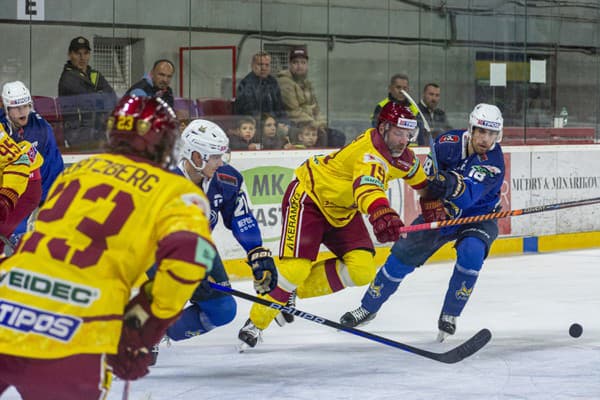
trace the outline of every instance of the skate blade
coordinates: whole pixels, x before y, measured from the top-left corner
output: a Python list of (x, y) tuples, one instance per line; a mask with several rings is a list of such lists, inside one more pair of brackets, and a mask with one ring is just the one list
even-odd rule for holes
[(246, 350), (254, 348), (241, 340), (237, 345), (237, 349), (239, 353), (244, 353)]
[(441, 331), (439, 331), (436, 340), (439, 344), (440, 343), (444, 342), (447, 337), (450, 336), (447, 332)]

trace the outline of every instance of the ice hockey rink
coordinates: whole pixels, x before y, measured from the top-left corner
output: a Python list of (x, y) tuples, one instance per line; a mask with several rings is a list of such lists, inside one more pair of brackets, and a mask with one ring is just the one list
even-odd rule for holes
[[(504, 400), (512, 399), (567, 400), (600, 399), (600, 250), (592, 250), (525, 255), (488, 259), (473, 295), (458, 323), (458, 333), (443, 344), (435, 343), (437, 318), (453, 264), (449, 262), (427, 265), (408, 277), (372, 323), (362, 329), (400, 342), (438, 352), (445, 351), (465, 340), (481, 328), (490, 328), (493, 336), (491, 342), (472, 357), (450, 366), (308, 321), (299, 320), (282, 328), (274, 324), (264, 332), (264, 343), (240, 355), (236, 350), (237, 332), (247, 317), (251, 303), (238, 298), (238, 315), (233, 323), (200, 337), (162, 347), (158, 363), (144, 379), (131, 383), (129, 400), (156, 399), (236, 399), (367, 399)], [(300, 299), (296, 308), (336, 321), (342, 313), (357, 306), (365, 288), (352, 288), (331, 296), (313, 299)], [(568, 335), (568, 328), (574, 321), (583, 325), (583, 335), (576, 340)], [(122, 399), (123, 382), (115, 381), (108, 399)], [(234, 288), (253, 293), (251, 282), (234, 282)], [(2, 399), (20, 399), (13, 388)]]

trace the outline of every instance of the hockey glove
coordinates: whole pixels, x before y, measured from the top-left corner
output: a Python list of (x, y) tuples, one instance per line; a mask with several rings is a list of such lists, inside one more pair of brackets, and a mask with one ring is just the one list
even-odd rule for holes
[(374, 209), (369, 216), (369, 221), (373, 227), (373, 231), (377, 239), (380, 243), (393, 242), (397, 241), (401, 234), (400, 230), (404, 225), (398, 214), (391, 208), (387, 206), (381, 206)]
[(145, 289), (152, 281), (148, 281), (140, 288), (140, 292), (127, 304), (123, 318), (123, 323), (117, 355), (107, 355), (108, 363), (112, 366), (114, 374), (123, 380), (135, 380), (144, 376), (149, 372), (148, 367), (152, 362), (151, 348), (158, 343), (165, 333), (169, 325), (176, 320), (179, 314), (167, 319), (161, 319), (153, 315), (151, 309), (151, 303)]
[(436, 176), (429, 177), (428, 180), (427, 191), (424, 197), (429, 200), (436, 199), (452, 199), (458, 197), (463, 193), (465, 186), (462, 175), (459, 174), (453, 171), (448, 171), (440, 170)]
[(447, 219), (446, 211), (443, 202), (440, 200), (427, 200), (423, 198), (419, 199), (423, 217), (425, 222), (429, 222), (442, 221)]
[(259, 246), (249, 251), (247, 256), (248, 258), (247, 262), (252, 269), (254, 277), (254, 288), (258, 294), (266, 294), (273, 290), (276, 286), (278, 277), (277, 270), (272, 257), (271, 256), (271, 250)]

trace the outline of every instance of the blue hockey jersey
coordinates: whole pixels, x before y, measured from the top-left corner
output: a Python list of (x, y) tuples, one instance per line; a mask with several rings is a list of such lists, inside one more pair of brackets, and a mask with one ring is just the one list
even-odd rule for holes
[[(242, 189), (243, 177), (235, 168), (230, 165), (226, 164), (217, 169), (213, 177), (207, 182), (203, 182), (199, 187), (204, 191), (208, 198), (210, 203), (211, 208), (210, 223), (213, 230), (219, 219), (219, 214), (222, 216), (225, 227), (230, 230), (238, 242), (247, 252), (258, 246), (262, 246), (262, 239), (259, 226), (249, 207), (246, 195)], [(173, 172), (185, 176), (181, 162), (178, 167), (173, 170)]]
[[(451, 130), (437, 137), (434, 143), (434, 147), (439, 170), (452, 170), (464, 176), (465, 189), (457, 198), (445, 201), (447, 209), (451, 217), (455, 218), (486, 214), (499, 210), (501, 188), (504, 180), (505, 168), (503, 153), (501, 147), (498, 143), (484, 155), (479, 155), (475, 153), (468, 155), (467, 149), (468, 143), (468, 131), (458, 130)], [(434, 172), (430, 156), (424, 167), (425, 171), (431, 176)]]
[(52, 127), (47, 121), (36, 112), (33, 111), (29, 113), (28, 123), (23, 128), (16, 130), (8, 121), (6, 114), (0, 115), (0, 122), (4, 125), (5, 129), (17, 143), (27, 139), (37, 150), (43, 156), (44, 162), (40, 170), (42, 179), (42, 191), (41, 202), (44, 202), (51, 186), (64, 168), (63, 160), (60, 152), (57, 146)]

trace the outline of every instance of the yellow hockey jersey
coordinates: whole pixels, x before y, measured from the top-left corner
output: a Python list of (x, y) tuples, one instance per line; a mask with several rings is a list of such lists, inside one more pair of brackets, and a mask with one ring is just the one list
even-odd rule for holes
[(116, 353), (124, 308), (130, 298), (132, 286), (152, 264), (158, 263), (158, 270), (151, 289), (153, 313), (160, 318), (168, 318), (177, 314), (212, 264), (216, 251), (212, 243), (208, 218), (210, 207), (204, 194), (190, 181), (141, 159), (112, 154), (101, 154), (81, 161), (69, 167), (54, 183), (34, 225), (34, 231), (24, 234), (14, 255), (0, 262), (0, 353), (37, 358), (56, 358), (81, 353)]
[[(8, 197), (15, 205), (19, 197), (26, 190), (31, 169), (31, 163), (27, 153), (28, 149), (24, 149), (15, 142), (4, 129), (3, 125), (0, 123), (0, 193)], [(41, 155), (39, 155), (41, 164)]]
[(311, 157), (295, 170), (295, 174), (311, 198), (317, 205), (332, 226), (341, 227), (349, 223), (357, 212), (366, 214), (371, 204), (380, 199), (387, 200), (386, 191), (391, 180), (402, 178), (414, 189), (420, 189), (426, 186), (426, 176), (418, 159), (409, 147), (399, 157), (393, 158), (379, 132), (374, 129), (368, 129), (351, 143), (339, 150), (328, 155)]

